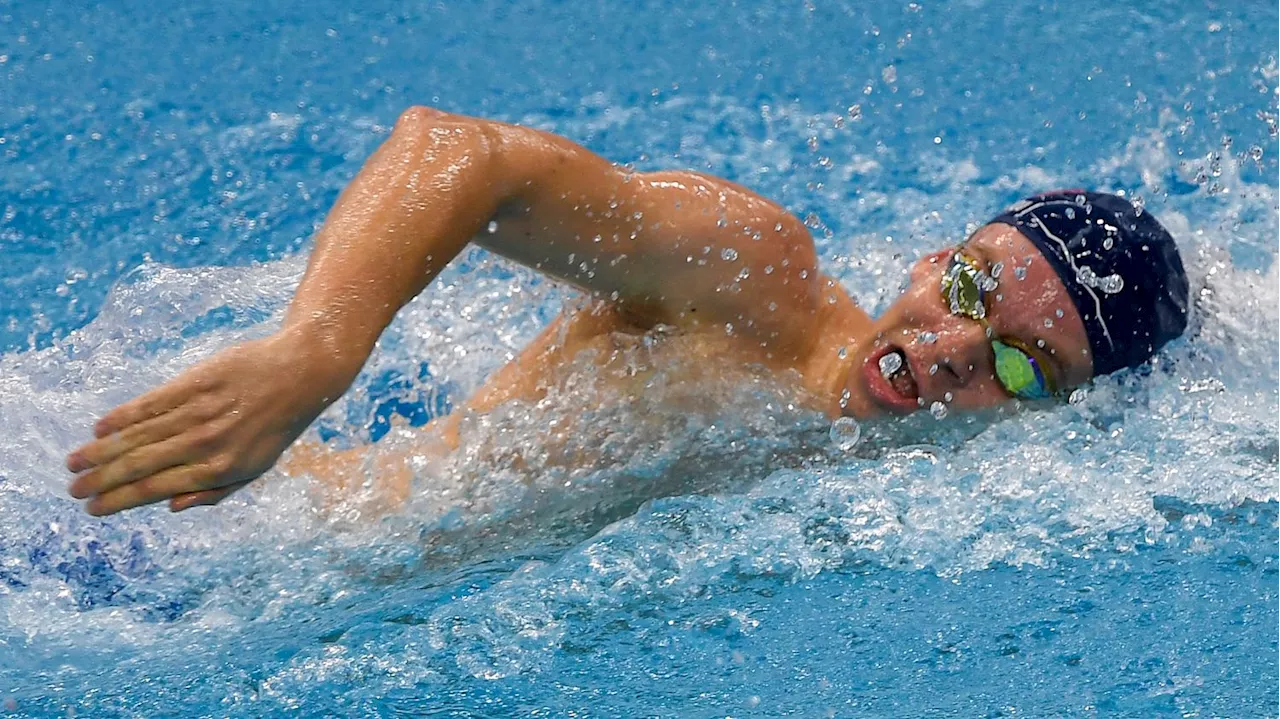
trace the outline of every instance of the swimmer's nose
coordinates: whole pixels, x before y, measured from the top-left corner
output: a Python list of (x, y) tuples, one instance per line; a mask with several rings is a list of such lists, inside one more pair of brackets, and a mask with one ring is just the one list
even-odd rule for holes
[[(923, 345), (926, 349), (925, 357), (931, 372), (931, 378), (940, 384), (944, 390), (965, 387), (979, 374), (988, 363), (989, 343), (985, 330), (979, 323), (962, 317), (950, 316), (937, 329), (938, 340), (930, 345)], [(931, 370), (936, 365), (937, 371)]]

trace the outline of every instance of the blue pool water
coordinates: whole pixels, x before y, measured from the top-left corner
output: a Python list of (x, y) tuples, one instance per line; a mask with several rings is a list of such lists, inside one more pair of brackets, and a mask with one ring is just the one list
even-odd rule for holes
[[(530, 716), (819, 717), (1276, 716), (1279, 323), (1277, 317), (1277, 8), (1266, 3), (1165, 2), (1134, 9), (1107, 2), (750, 2), (697, 4), (576, 2), (294, 3), (61, 3), (0, 0), (0, 666), (0, 716)], [(313, 228), (403, 108), (415, 102), (549, 128), (640, 169), (695, 167), (750, 185), (808, 220), (828, 267), (868, 309), (887, 305), (915, 257), (954, 239), (1021, 194), (1080, 184), (1135, 194), (1180, 238), (1197, 300), (1192, 330), (1148, 371), (1099, 380), (1080, 402), (990, 422), (928, 417), (877, 428), (850, 454), (832, 448), (817, 417), (763, 411), (772, 389), (733, 393), (716, 413), (662, 413), (661, 396), (637, 403), (590, 394), (590, 378), (545, 408), (514, 408), (467, 438), (459, 455), (422, 471), (411, 506), (387, 519), (320, 511), (306, 484), (272, 475), (219, 507), (174, 515), (155, 508), (94, 520), (66, 495), (62, 458), (103, 411), (233, 342), (271, 331), (300, 275)], [(351, 392), (320, 419), (312, 434), (339, 442), (396, 441), (392, 423), (424, 424), (473, 388), (574, 295), (475, 251), (400, 314)], [(575, 472), (516, 477), (505, 457), (589, 403), (611, 461)], [(700, 470), (674, 472), (680, 456)]]

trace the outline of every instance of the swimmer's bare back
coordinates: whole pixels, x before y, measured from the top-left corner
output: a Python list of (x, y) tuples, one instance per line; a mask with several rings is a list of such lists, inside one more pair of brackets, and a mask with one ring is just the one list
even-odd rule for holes
[[(662, 323), (689, 333), (732, 334), (737, 360), (798, 372), (809, 395), (823, 398), (827, 411), (837, 414), (833, 349), (870, 323), (837, 286), (819, 274), (813, 241), (801, 222), (779, 206), (729, 181), (689, 171), (638, 173), (612, 163), (559, 136), (528, 128), (416, 107), (402, 114), (391, 134), (342, 193), (316, 237), (309, 264), (278, 333), (228, 348), (165, 384), (112, 410), (94, 425), (94, 439), (68, 454), (67, 468), (77, 474), (68, 490), (98, 516), (168, 499), (172, 511), (218, 502), (268, 470), (324, 408), (346, 391), (396, 312), (425, 288), (469, 242), (585, 290), (607, 308), (589, 317), (562, 317), (465, 404), (464, 411), (482, 412), (510, 399), (536, 397), (546, 371), (593, 337), (623, 328), (641, 331)], [(323, 474), (337, 472), (357, 461), (355, 452), (339, 457), (313, 447), (296, 451), (292, 470)], [(431, 429), (448, 444), (457, 438), (448, 421)]]

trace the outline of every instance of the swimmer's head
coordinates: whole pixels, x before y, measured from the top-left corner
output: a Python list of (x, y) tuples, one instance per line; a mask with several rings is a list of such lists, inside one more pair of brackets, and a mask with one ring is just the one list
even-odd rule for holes
[(1117, 195), (1065, 189), (1022, 200), (969, 237), (960, 247), (937, 251), (915, 263), (907, 290), (876, 322), (876, 341), (864, 348), (846, 385), (851, 394), (848, 409), (855, 414), (905, 413), (940, 402), (952, 409), (974, 409), (1058, 394), (1098, 376), (1146, 363), (1159, 349), (1186, 330), (1189, 285), (1173, 238), (1153, 217)]

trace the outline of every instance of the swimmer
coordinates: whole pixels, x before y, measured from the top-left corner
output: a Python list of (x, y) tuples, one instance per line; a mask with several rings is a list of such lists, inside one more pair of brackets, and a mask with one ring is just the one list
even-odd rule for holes
[[(1076, 190), (1050, 192), (1018, 202), (956, 246), (941, 249), (915, 262), (906, 291), (878, 318), (870, 318), (837, 283), (821, 274), (813, 240), (802, 222), (778, 205), (728, 180), (688, 171), (636, 172), (608, 161), (561, 137), (529, 128), (417, 107), (402, 113), (390, 135), (341, 194), (317, 235), (308, 266), (276, 334), (233, 346), (101, 417), (92, 439), (67, 455), (71, 492), (95, 516), (166, 500), (173, 511), (217, 503), (269, 470), (320, 413), (347, 390), (397, 311), (422, 291), (470, 243), (579, 288), (595, 299), (595, 309), (564, 313), (452, 414), (427, 426), (442, 452), (457, 444), (458, 417), (484, 413), (512, 400), (536, 401), (546, 389), (547, 375), (599, 338), (618, 332), (645, 333), (661, 326), (691, 340), (681, 346), (716, 363), (750, 365), (797, 378), (797, 394), (831, 417), (902, 415), (939, 406), (958, 412), (1022, 402), (1052, 402), (1092, 378), (1142, 364), (1187, 327), (1188, 282), (1174, 241), (1154, 217), (1115, 195)], [(364, 447), (335, 453), (310, 444), (290, 452), (291, 473), (340, 474), (362, 464)], [(405, 481), (405, 465), (377, 468)]]

